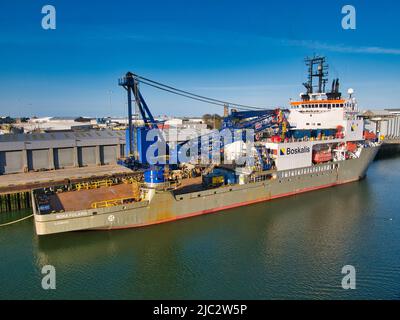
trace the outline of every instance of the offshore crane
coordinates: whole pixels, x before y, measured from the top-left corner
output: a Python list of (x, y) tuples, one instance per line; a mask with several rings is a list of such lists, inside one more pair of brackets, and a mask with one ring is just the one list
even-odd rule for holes
[[(138, 86), (139, 82), (137, 76), (131, 72), (127, 72), (125, 76), (119, 79), (119, 85), (123, 87), (127, 91), (128, 107), (128, 148), (130, 154), (133, 154), (137, 160), (137, 146), (134, 146), (134, 132), (132, 122), (132, 95), (133, 95), (136, 106), (141, 115), (144, 122), (145, 127), (149, 129), (154, 129), (158, 128), (158, 123), (154, 118), (151, 112), (140, 91)], [(163, 139), (162, 134), (159, 138)]]
[(236, 129), (253, 129), (255, 133), (263, 131), (270, 128), (279, 129), (280, 132), (284, 131), (283, 128), (283, 124), (287, 126), (287, 122), (286, 117), (287, 110), (283, 110), (279, 109), (270, 109), (251, 111), (239, 111), (233, 110), (229, 116), (224, 118), (223, 128)]
[[(233, 131), (239, 130), (239, 131), (243, 130), (241, 137), (243, 141), (246, 141), (245, 129), (252, 129), (255, 135), (256, 135), (268, 129), (272, 129), (275, 134), (280, 134), (279, 138), (282, 142), (285, 139), (287, 130), (289, 127), (286, 114), (288, 110), (274, 109), (267, 109), (263, 110), (240, 111), (233, 110), (228, 116), (224, 118), (222, 128), (220, 131), (227, 129)], [(178, 151), (185, 146), (194, 145), (198, 151), (197, 157), (200, 155), (201, 150), (206, 150), (211, 151), (212, 145), (216, 141), (212, 141), (213, 133), (209, 134), (191, 139), (180, 144)], [(221, 140), (217, 142), (222, 153), (224, 146), (224, 141), (221, 135)], [(202, 143), (207, 143), (208, 140), (208, 144), (202, 147)], [(211, 157), (211, 153), (208, 153), (209, 157)]]
[[(157, 129), (161, 123), (155, 120), (144, 98), (139, 89), (139, 83), (144, 83), (166, 91), (204, 102), (218, 104), (226, 106), (226, 102), (197, 95), (165, 85), (139, 76), (131, 72), (127, 72), (125, 76), (119, 80), (119, 85), (123, 87), (127, 92), (128, 104), (128, 150), (135, 160), (138, 160), (137, 147), (135, 140), (132, 119), (132, 96), (137, 109), (140, 113), (146, 129)], [(264, 109), (253, 107), (253, 110), (239, 111), (233, 108), (229, 115), (224, 118), (222, 129), (237, 130), (253, 129), (255, 134), (270, 128), (277, 132), (281, 132), (281, 138), (283, 141), (288, 125), (285, 114), (287, 110), (275, 109)], [(177, 146), (178, 154), (184, 146), (195, 145), (200, 154), (201, 148), (207, 148), (211, 145), (205, 146), (201, 145), (202, 141), (207, 141), (207, 135), (210, 143), (213, 135), (213, 133), (194, 138), (183, 142)], [(159, 138), (165, 143), (164, 136), (160, 133)], [(252, 107), (235, 104), (241, 108), (250, 108)], [(224, 147), (222, 140), (220, 143), (221, 150)]]

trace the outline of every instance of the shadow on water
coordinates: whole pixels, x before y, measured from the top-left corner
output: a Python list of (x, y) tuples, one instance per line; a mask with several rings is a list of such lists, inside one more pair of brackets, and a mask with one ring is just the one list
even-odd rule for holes
[(377, 154), (375, 158), (375, 161), (380, 160), (396, 158), (400, 158), (400, 144), (384, 144), (380, 149)]

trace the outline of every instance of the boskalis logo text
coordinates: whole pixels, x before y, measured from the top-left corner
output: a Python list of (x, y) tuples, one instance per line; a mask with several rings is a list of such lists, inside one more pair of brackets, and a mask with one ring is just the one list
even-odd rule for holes
[(293, 155), (298, 154), (309, 153), (310, 151), (310, 147), (306, 146), (302, 146), (304, 147), (294, 147), (280, 148), (280, 154), (281, 156), (288, 155)]

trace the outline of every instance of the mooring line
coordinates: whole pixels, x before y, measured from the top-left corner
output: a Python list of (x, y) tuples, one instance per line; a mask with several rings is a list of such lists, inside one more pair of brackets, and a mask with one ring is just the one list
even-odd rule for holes
[(0, 224), (0, 227), (8, 226), (22, 221), (27, 219), (33, 217), (34, 214), (32, 214), (30, 215), (25, 217), (17, 220), (2, 224)]

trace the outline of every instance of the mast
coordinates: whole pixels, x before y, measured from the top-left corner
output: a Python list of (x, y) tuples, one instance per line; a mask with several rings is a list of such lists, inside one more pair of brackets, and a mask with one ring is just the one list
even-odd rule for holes
[[(315, 56), (311, 58), (309, 57), (305, 58), (305, 62), (308, 68), (308, 75), (307, 82), (303, 83), (303, 84), (307, 90), (307, 94), (311, 94), (314, 93), (314, 89), (316, 89), (316, 93), (324, 93), (325, 91), (326, 84), (328, 80), (327, 78), (328, 74), (328, 66), (326, 63), (326, 58), (322, 56)], [(318, 82), (317, 86), (314, 86), (313, 81), (314, 78), (318, 78)]]

